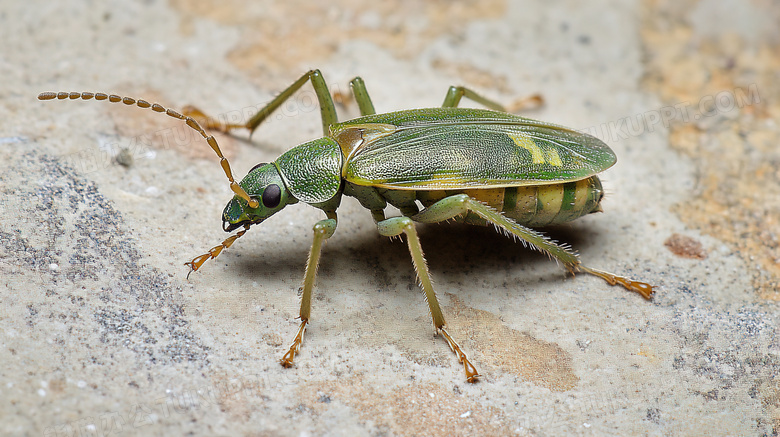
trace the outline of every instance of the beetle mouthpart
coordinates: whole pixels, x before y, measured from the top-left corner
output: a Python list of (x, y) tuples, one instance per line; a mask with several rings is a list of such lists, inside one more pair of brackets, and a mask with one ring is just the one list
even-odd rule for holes
[(231, 223), (227, 221), (223, 221), (223, 230), (226, 232), (230, 232), (242, 226), (252, 224), (252, 222), (248, 220), (244, 220), (244, 221), (233, 223)]
[(239, 222), (233, 223), (223, 220), (222, 228), (226, 232), (230, 232), (238, 228), (243, 226), (248, 229), (249, 226), (258, 224), (264, 221), (264, 217), (253, 221), (251, 220), (244, 220)]

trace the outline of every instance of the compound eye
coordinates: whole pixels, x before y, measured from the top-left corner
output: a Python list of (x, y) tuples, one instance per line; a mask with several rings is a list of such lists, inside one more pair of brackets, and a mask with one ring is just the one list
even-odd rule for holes
[(281, 189), (278, 185), (274, 184), (270, 184), (264, 190), (261, 198), (263, 206), (267, 208), (274, 208), (280, 204), (281, 198)]

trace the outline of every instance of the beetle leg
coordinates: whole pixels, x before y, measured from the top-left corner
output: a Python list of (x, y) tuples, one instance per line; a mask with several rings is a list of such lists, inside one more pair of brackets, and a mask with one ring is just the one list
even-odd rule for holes
[(355, 77), (350, 83), (353, 95), (358, 105), (361, 115), (362, 116), (376, 114), (373, 104), (367, 91), (363, 80), (359, 77)]
[(418, 278), (425, 295), (436, 331), (441, 332), (450, 347), (464, 366), (468, 383), (476, 382), (479, 375), (476, 369), (462, 350), (445, 329), (445, 321), (435, 293), (421, 246), (413, 221), (407, 217), (394, 217), (377, 222), (378, 231), (381, 235), (390, 237), (398, 236), (402, 233), (406, 234), (409, 249)]
[(521, 225), (492, 208), (464, 194), (458, 194), (442, 199), (419, 213), (410, 217), (416, 221), (426, 223), (439, 222), (456, 217), (471, 211), (492, 224), (506, 233), (522, 240), (559, 261), (571, 272), (580, 271), (600, 277), (612, 285), (618, 284), (631, 291), (639, 292), (644, 298), (649, 299), (654, 291), (652, 286), (646, 283), (638, 282), (609, 273), (589, 268), (583, 265), (576, 254), (567, 246), (559, 244), (540, 233)]
[(279, 107), (307, 82), (311, 81), (313, 87), (319, 103), (322, 121), (323, 135), (328, 136), (330, 126), (338, 121), (334, 104), (326, 83), (320, 71), (316, 69), (309, 71), (278, 95), (247, 122), (247, 128), (252, 132), (275, 110)]
[(182, 114), (190, 117), (198, 121), (200, 125), (209, 130), (214, 130), (227, 133), (233, 129), (246, 128), (246, 124), (228, 123), (207, 115), (197, 107), (191, 105), (187, 105), (182, 108)]
[(259, 125), (307, 82), (311, 82), (319, 102), (324, 136), (329, 136), (329, 126), (337, 122), (337, 116), (334, 103), (320, 70), (310, 70), (278, 95), (262, 108), (244, 124), (234, 124), (224, 123), (207, 116), (197, 108), (189, 106), (185, 113), (210, 128), (226, 131), (238, 128), (247, 128), (250, 132), (250, 136)]
[(198, 270), (207, 260), (216, 258), (223, 250), (230, 247), (234, 242), (237, 239), (244, 235), (249, 229), (251, 225), (245, 225), (244, 229), (226, 239), (219, 245), (212, 248), (208, 252), (193, 259), (185, 264), (191, 269), (187, 276), (193, 272)]
[(486, 107), (497, 111), (506, 112), (518, 112), (524, 110), (536, 108), (540, 106), (544, 103), (542, 96), (537, 94), (521, 99), (517, 100), (511, 104), (507, 111), (502, 105), (492, 100), (486, 98), (467, 88), (460, 86), (451, 86), (446, 95), (442, 107), (458, 107), (461, 99), (465, 97)]
[(461, 86), (450, 86), (444, 100), (442, 107), (448, 107), (453, 108), (458, 106), (462, 98), (465, 97), (486, 107), (498, 111), (505, 112), (504, 106), (492, 100), (488, 99), (465, 87)]
[(650, 300), (654, 292), (653, 286), (647, 283), (631, 280), (627, 278), (615, 275), (608, 272), (592, 269), (580, 264), (577, 269), (586, 273), (597, 276), (605, 280), (609, 284), (613, 286), (618, 284), (631, 291), (634, 291), (642, 295), (645, 299)]
[(288, 351), (281, 360), (282, 367), (292, 367), (294, 358), (302, 344), (305, 328), (310, 318), (311, 300), (312, 292), (315, 284), (322, 246), (325, 240), (331, 237), (335, 231), (337, 226), (337, 217), (335, 212), (326, 213), (329, 218), (318, 222), (313, 226), (314, 237), (305, 271), (299, 318), (301, 319), (301, 323), (297, 333)]

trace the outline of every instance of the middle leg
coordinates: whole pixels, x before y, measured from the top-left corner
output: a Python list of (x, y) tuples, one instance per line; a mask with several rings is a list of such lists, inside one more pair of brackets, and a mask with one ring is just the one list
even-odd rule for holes
[(409, 249), (420, 284), (425, 294), (436, 331), (441, 332), (450, 347), (464, 366), (467, 382), (474, 383), (480, 375), (466, 355), (445, 329), (445, 321), (435, 293), (421, 246), (413, 221), (407, 217), (395, 217), (377, 222), (377, 227), (380, 234), (389, 237), (398, 236), (402, 233), (406, 234)]
[(496, 111), (513, 113), (524, 110), (537, 108), (544, 103), (542, 96), (537, 94), (521, 99), (517, 100), (509, 106), (508, 111), (502, 105), (479, 94), (468, 88), (461, 86), (451, 86), (446, 95), (442, 107), (458, 107), (462, 98), (465, 97), (486, 107)]

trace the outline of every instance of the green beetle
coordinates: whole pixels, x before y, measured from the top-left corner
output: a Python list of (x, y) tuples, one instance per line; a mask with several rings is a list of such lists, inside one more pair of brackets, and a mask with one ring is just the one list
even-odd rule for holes
[[(98, 93), (42, 93), (38, 99), (92, 99), (134, 104), (184, 120), (190, 127), (199, 132), (217, 154), (235, 195), (223, 211), (223, 229), (228, 232), (243, 228), (206, 253), (185, 264), (196, 272), (206, 260), (215, 258), (245, 232), (287, 206), (301, 201), (323, 210), (327, 218), (313, 225), (314, 237), (304, 276), (299, 328), (291, 346), (280, 362), (286, 367), (292, 366), (310, 318), (311, 299), (323, 242), (334, 234), (337, 224), (337, 210), (343, 195), (354, 197), (371, 212), (380, 234), (389, 237), (406, 235), (412, 261), (429, 306), (436, 333), (440, 332), (464, 367), (468, 383), (477, 381), (478, 371), (445, 328), (445, 320), (434, 291), (414, 222), (429, 223), (454, 220), (477, 225), (491, 224), (561, 262), (571, 272), (579, 271), (599, 276), (612, 285), (619, 284), (650, 299), (654, 291), (651, 285), (586, 267), (568, 246), (556, 243), (530, 227), (565, 223), (590, 213), (601, 211), (602, 187), (597, 175), (617, 162), (611, 149), (595, 137), (564, 127), (506, 113), (501, 106), (463, 87), (450, 87), (442, 107), (376, 114), (362, 79), (356, 78), (350, 83), (362, 117), (338, 124), (332, 97), (319, 70), (310, 70), (244, 124), (222, 124), (191, 107), (182, 114), (142, 100)], [(243, 127), (252, 132), (279, 106), (310, 80), (319, 100), (324, 137), (294, 147), (272, 163), (255, 165), (239, 184), (235, 182), (229, 164), (215, 140), (200, 126), (227, 131)], [(463, 96), (492, 110), (457, 108)], [(384, 211), (388, 203), (398, 208), (403, 216), (386, 218)]]

